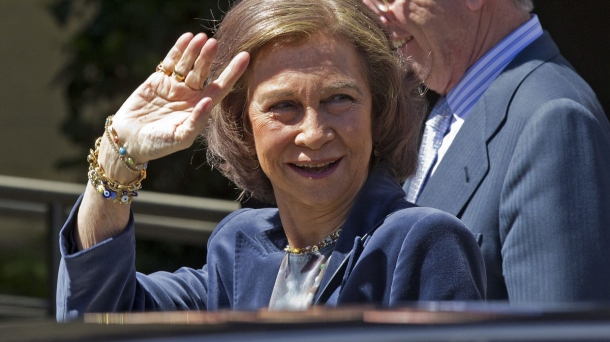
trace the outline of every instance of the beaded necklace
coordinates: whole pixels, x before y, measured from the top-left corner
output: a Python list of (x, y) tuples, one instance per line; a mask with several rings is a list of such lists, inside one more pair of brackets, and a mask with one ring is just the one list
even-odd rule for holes
[(297, 254), (295, 255), (304, 254), (315, 252), (327, 246), (336, 242), (339, 236), (342, 229), (339, 229), (318, 243), (312, 246), (308, 246), (303, 248), (291, 248), (289, 244), (284, 248), (284, 251), (290, 254)]

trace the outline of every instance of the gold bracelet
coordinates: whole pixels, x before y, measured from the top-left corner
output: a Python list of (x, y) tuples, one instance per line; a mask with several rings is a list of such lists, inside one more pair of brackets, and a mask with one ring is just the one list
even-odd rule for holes
[(116, 132), (112, 126), (112, 121), (113, 115), (108, 117), (107, 117), (105, 125), (105, 133), (113, 148), (113, 149), (118, 155), (123, 165), (131, 171), (135, 172), (139, 172), (142, 170), (147, 168), (148, 164), (147, 162), (142, 164), (136, 164), (132, 158), (128, 156), (126, 148), (119, 145), (119, 140), (118, 136)]
[(87, 158), (89, 165), (88, 177), (92, 185), (105, 199), (109, 199), (115, 202), (123, 204), (128, 204), (139, 194), (136, 192), (142, 188), (141, 182), (146, 178), (146, 169), (140, 170), (140, 177), (127, 185), (124, 185), (116, 181), (110, 179), (105, 173), (98, 160), (99, 154), (99, 148), (103, 137), (99, 137), (96, 141), (94, 150), (90, 150), (90, 153)]

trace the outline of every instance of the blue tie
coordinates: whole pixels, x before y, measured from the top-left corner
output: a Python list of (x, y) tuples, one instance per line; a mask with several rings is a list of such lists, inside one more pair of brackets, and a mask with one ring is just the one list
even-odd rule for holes
[(407, 201), (415, 203), (420, 194), (432, 168), (436, 161), (438, 150), (442, 144), (443, 138), (447, 131), (451, 122), (453, 114), (451, 109), (445, 97), (441, 97), (430, 114), (426, 122), (419, 153), (419, 161), (417, 170), (415, 175), (411, 182), (407, 196)]

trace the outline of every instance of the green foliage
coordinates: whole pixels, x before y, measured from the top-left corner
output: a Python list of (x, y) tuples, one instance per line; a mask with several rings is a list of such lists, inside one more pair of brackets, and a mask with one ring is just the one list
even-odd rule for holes
[[(65, 47), (71, 57), (56, 79), (64, 86), (69, 109), (61, 130), (81, 150), (78, 154), (58, 161), (61, 168), (77, 168), (82, 170), (83, 180), (86, 174), (86, 155), (96, 138), (102, 134), (104, 119), (118, 110), (121, 104), (153, 71), (181, 34), (185, 32), (205, 32), (210, 36), (213, 27), (229, 7), (229, 0), (187, 0), (177, 1), (154, 0), (55, 0), (48, 9), (61, 27), (65, 26), (80, 15), (79, 7), (95, 8), (94, 15), (69, 41)], [(144, 186), (146, 190), (177, 193), (189, 195), (232, 199), (236, 198), (237, 191), (226, 179), (206, 165), (204, 148), (197, 142), (191, 148), (152, 162)]]
[(4, 294), (35, 297), (43, 298), (48, 296), (48, 274), (47, 251), (44, 247), (47, 242), (42, 238), (37, 238), (29, 242), (37, 248), (8, 248), (5, 246), (0, 247), (0, 293)]

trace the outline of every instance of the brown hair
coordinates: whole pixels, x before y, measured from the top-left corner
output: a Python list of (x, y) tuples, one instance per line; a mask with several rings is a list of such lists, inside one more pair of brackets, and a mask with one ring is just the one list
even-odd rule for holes
[[(251, 65), (262, 47), (269, 43), (280, 44), (305, 41), (318, 32), (351, 43), (361, 57), (364, 68), (363, 72), (370, 88), (372, 99), (372, 136), (376, 155), (371, 156), (370, 171), (381, 162), (398, 181), (402, 181), (415, 172), (417, 166), (418, 142), (426, 104), (420, 90), (420, 83), (413, 69), (392, 50), (391, 43), (378, 17), (359, 0), (242, 0), (229, 11), (219, 26), (216, 36), (219, 42), (218, 55), (211, 68), (210, 79), (216, 79), (238, 52), (245, 51), (251, 54)], [(243, 190), (242, 194), (271, 203), (276, 203), (271, 183), (258, 165), (252, 131), (247, 114), (248, 92), (248, 78), (251, 71), (249, 67), (232, 90), (212, 112), (206, 133), (209, 162)]]

